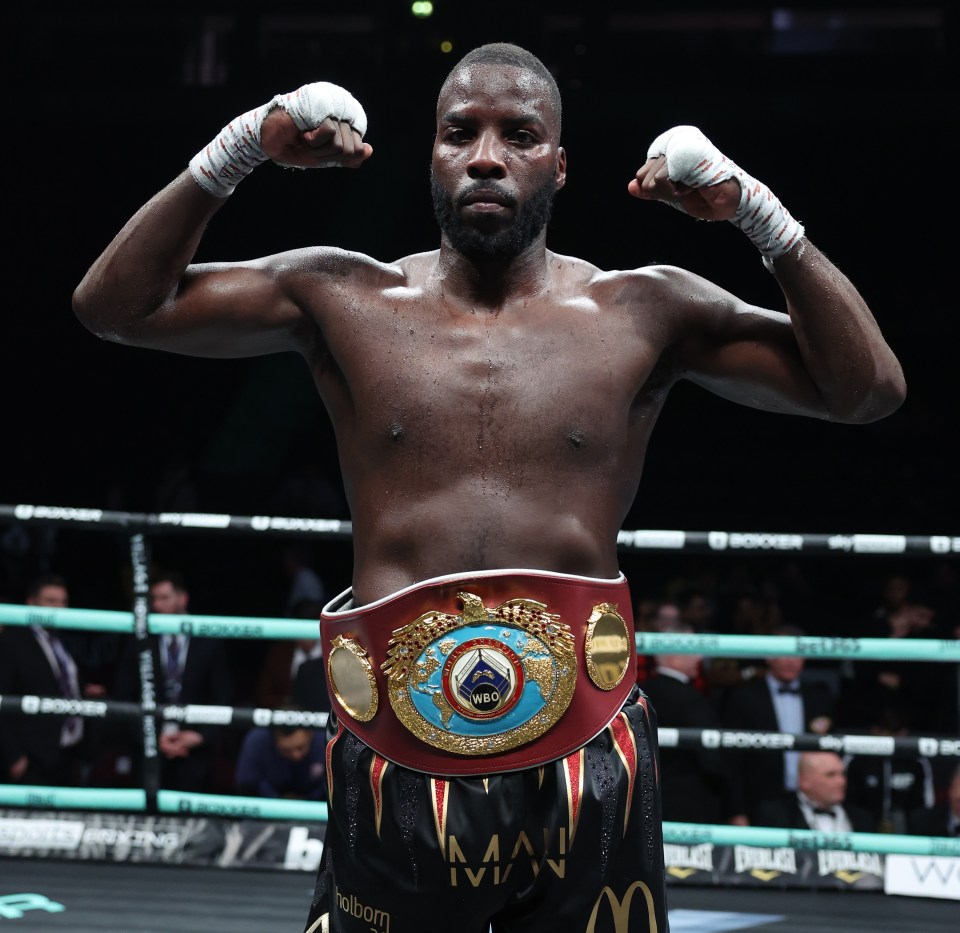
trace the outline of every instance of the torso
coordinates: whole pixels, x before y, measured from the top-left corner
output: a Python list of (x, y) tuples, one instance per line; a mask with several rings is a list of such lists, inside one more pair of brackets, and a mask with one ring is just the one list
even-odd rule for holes
[(493, 310), (453, 304), (438, 287), (435, 252), (401, 261), (369, 288), (343, 287), (341, 303), (325, 301), (322, 344), (312, 361), (314, 377), (333, 420), (355, 532), (354, 592), (358, 602), (368, 602), (418, 580), (461, 571), (526, 567), (604, 577), (617, 575), (616, 536), (639, 483), (647, 442), (671, 382), (660, 363), (666, 338), (654, 308), (623, 301), (623, 281), (580, 261), (549, 254), (548, 286), (538, 297)]

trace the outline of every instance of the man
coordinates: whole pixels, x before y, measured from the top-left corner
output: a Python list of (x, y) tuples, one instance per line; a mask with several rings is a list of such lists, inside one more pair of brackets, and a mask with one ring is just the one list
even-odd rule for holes
[[(663, 820), (713, 824), (723, 822), (746, 823), (743, 802), (737, 798), (736, 789), (727, 763), (719, 749), (661, 748), (661, 792)], [(656, 657), (656, 673), (642, 684), (643, 690), (658, 713), (660, 727), (720, 729), (720, 721), (712, 703), (693, 684), (699, 674), (702, 656), (694, 654), (661, 654)], [(692, 627), (679, 621), (663, 625), (661, 631), (692, 633)]]
[[(27, 718), (0, 718), (0, 772), (4, 781), (29, 784), (66, 785), (76, 784), (81, 776), (84, 754), (84, 721), (78, 716), (39, 716)], [(26, 628), (8, 628), (0, 634), (0, 694), (17, 695), (35, 695), (76, 700), (87, 694), (77, 664), (56, 633), (39, 625)], [(65, 578), (55, 574), (45, 574), (31, 582), (27, 590), (26, 605), (50, 609), (68, 608), (69, 594)]]
[[(166, 634), (150, 638), (160, 702), (177, 705), (197, 704), (228, 705), (232, 702), (232, 684), (222, 640), (210, 638), (193, 638), (185, 634)], [(171, 722), (165, 723), (158, 737), (158, 750), (161, 757), (161, 787), (183, 791), (208, 791), (221, 731), (216, 725), (185, 729)], [(151, 612), (158, 614), (185, 614), (189, 612), (190, 594), (184, 578), (174, 571), (155, 575), (149, 590)], [(130, 640), (118, 674), (116, 689), (117, 699), (130, 701), (139, 699), (137, 644)]]
[[(805, 658), (797, 656), (781, 656), (766, 658), (766, 672), (732, 688), (723, 705), (721, 718), (726, 728), (774, 732), (798, 733), (811, 732), (823, 734), (831, 729), (833, 701), (828, 691), (822, 684), (805, 682), (802, 678)], [(776, 752), (737, 751), (731, 753), (730, 760), (736, 782), (747, 804), (748, 815), (752, 816), (763, 801), (779, 799), (784, 793), (796, 791), (798, 784), (799, 752)], [(783, 626), (772, 634), (795, 636), (802, 634), (798, 628)]]
[(235, 775), (235, 782), (238, 793), (245, 795), (288, 799), (321, 800), (326, 797), (325, 764), (325, 743), (323, 733), (296, 726), (276, 726), (251, 729), (244, 738), (238, 758)]
[(566, 181), (559, 91), (539, 59), (514, 46), (494, 45), (471, 52), (451, 71), (439, 94), (431, 183), (441, 248), (387, 263), (332, 248), (309, 248), (246, 263), (189, 265), (204, 228), (242, 178), (266, 158), (303, 168), (334, 164), (357, 168), (372, 156), (362, 107), (344, 90), (321, 83), (278, 98), (229, 124), (184, 173), (140, 210), (97, 260), (75, 293), (75, 310), (87, 327), (109, 340), (197, 355), (238, 356), (293, 350), (303, 354), (334, 423), (354, 528), (354, 586), (328, 606), (321, 629), (334, 709), (343, 730), (329, 748), (332, 796), (322, 872), (308, 930), (367, 930), (355, 912), (388, 919), (391, 931), (606, 929), (612, 913), (635, 929), (666, 930), (653, 716), (632, 689), (635, 660), (629, 595), (618, 571), (616, 536), (636, 490), (650, 433), (671, 385), (684, 377), (754, 407), (851, 422), (876, 420), (895, 409), (905, 393), (899, 367), (859, 294), (807, 239), (779, 203), (689, 128), (659, 137), (627, 191), (638, 199), (667, 201), (700, 218), (732, 219), (757, 241), (787, 297), (790, 316), (753, 307), (686, 271), (660, 267), (613, 273), (545, 249), (551, 199)]
[(854, 806), (845, 806), (847, 782), (842, 759), (833, 752), (805, 752), (800, 755), (797, 790), (775, 801), (765, 801), (759, 808), (756, 822), (760, 825), (793, 829), (809, 829), (827, 833), (850, 832), (876, 832), (876, 822), (868, 811)]

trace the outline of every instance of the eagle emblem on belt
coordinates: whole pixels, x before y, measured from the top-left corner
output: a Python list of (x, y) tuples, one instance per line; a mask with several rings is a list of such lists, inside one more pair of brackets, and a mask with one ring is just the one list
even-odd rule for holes
[(382, 669), (387, 679), (389, 701), (397, 717), (418, 739), (436, 748), (461, 755), (487, 755), (507, 751), (536, 739), (559, 720), (571, 702), (577, 679), (575, 643), (571, 628), (539, 601), (515, 598), (490, 609), (481, 598), (468, 592), (457, 594), (464, 610), (458, 615), (431, 610), (393, 632)]

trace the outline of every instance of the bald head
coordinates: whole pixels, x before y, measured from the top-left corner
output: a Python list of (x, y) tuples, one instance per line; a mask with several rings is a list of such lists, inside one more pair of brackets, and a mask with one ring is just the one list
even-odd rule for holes
[(800, 755), (798, 766), (798, 787), (816, 806), (833, 807), (843, 802), (846, 790), (846, 780), (843, 762), (839, 756), (831, 752), (806, 752)]
[(537, 56), (519, 46), (507, 43), (491, 43), (479, 47), (466, 54), (451, 70), (444, 82), (438, 100), (438, 117), (440, 111), (441, 103), (458, 75), (465, 70), (469, 71), (477, 66), (502, 66), (521, 70), (539, 80), (545, 86), (547, 99), (556, 122), (556, 134), (559, 139), (562, 117), (562, 103), (559, 88), (552, 74)]

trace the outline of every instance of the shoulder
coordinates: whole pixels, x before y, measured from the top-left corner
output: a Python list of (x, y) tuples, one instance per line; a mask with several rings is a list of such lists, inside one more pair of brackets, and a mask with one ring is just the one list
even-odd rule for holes
[(708, 280), (689, 271), (673, 265), (654, 264), (626, 270), (603, 270), (580, 260), (576, 260), (585, 270), (589, 269), (589, 284), (592, 289), (604, 292), (621, 301), (634, 302), (671, 300), (686, 303), (690, 301), (728, 294)]
[(253, 260), (249, 265), (262, 267), (278, 277), (303, 277), (308, 279), (319, 276), (329, 279), (360, 283), (398, 283), (406, 277), (402, 262), (385, 263), (365, 254), (335, 247), (317, 246), (290, 250)]
[(647, 327), (656, 326), (668, 343), (701, 336), (709, 339), (728, 338), (741, 330), (756, 326), (757, 316), (766, 317), (776, 314), (745, 303), (730, 292), (706, 278), (676, 266), (657, 264), (626, 270), (594, 270), (589, 281), (589, 291), (598, 304), (606, 308), (620, 310)]

